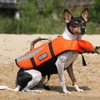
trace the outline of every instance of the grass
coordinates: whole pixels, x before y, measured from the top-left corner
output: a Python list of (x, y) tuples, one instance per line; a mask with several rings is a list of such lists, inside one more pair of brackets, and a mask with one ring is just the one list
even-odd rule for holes
[[(25, 4), (20, 5), (20, 14), (21, 16), (20, 20), (17, 20), (11, 17), (7, 16), (0, 15), (0, 33), (5, 33), (12, 34), (10, 33), (19, 34), (34, 34), (38, 33), (43, 34), (53, 34), (57, 33), (58, 34), (62, 34), (63, 30), (64, 32), (65, 25), (63, 19), (63, 11), (64, 7), (63, 4), (56, 6), (56, 8), (54, 8), (55, 4), (53, 7), (53, 2), (51, 2), (51, 4), (45, 6), (48, 7), (44, 9), (43, 12), (39, 12), (39, 10), (36, 5), (36, 0), (34, 0), (34, 3), (33, 1)], [(91, 18), (89, 22), (87, 25), (87, 30), (88, 28), (87, 34), (100, 34), (99, 31), (100, 33), (100, 24), (98, 24), (94, 22), (91, 21)], [(82, 8), (80, 9), (78, 10), (80, 11), (73, 10), (73, 11), (75, 15), (79, 15), (80, 13)], [(60, 0), (59, 1), (60, 3)]]

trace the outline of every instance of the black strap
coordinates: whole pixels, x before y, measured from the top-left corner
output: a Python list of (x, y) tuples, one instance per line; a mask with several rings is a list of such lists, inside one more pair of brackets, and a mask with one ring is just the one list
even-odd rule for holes
[(83, 55), (81, 53), (82, 57), (82, 61), (84, 67), (85, 66), (87, 65), (85, 59)]
[(30, 60), (32, 64), (32, 65), (34, 68), (35, 69), (36, 68), (36, 64), (34, 58), (32, 58), (34, 57), (30, 58)]
[(49, 45), (49, 49), (53, 58), (55, 55), (53, 51), (52, 44), (52, 42), (48, 42), (50, 43), (47, 45)]
[[(55, 56), (53, 50), (52, 46), (52, 42), (49, 42), (48, 45), (49, 45), (49, 49), (51, 53), (52, 57), (54, 57)], [(31, 58), (30, 59), (30, 60), (34, 68), (34, 69), (38, 67), (37, 66), (33, 57)]]

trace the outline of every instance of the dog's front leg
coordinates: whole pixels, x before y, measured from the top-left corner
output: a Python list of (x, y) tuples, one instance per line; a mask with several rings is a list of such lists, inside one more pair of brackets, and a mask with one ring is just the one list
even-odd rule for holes
[(83, 90), (79, 88), (76, 82), (75, 76), (74, 76), (72, 64), (71, 65), (67, 67), (67, 71), (71, 80), (72, 80), (72, 84), (75, 88), (75, 90), (79, 92), (83, 92)]
[(64, 93), (70, 93), (68, 94), (72, 93), (68, 91), (65, 84), (64, 73), (64, 64), (59, 60), (61, 59), (57, 59), (56, 63), (55, 63), (58, 71), (58, 75), (60, 80), (61, 86)]

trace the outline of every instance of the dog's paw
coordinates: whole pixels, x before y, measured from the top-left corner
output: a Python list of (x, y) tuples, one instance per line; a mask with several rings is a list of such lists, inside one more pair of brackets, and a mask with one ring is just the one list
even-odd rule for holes
[(66, 93), (64, 94), (71, 94), (71, 92), (67, 90), (62, 92)]
[(98, 54), (100, 54), (100, 46), (96, 46), (94, 49), (94, 51)]
[(77, 89), (77, 92), (83, 92), (85, 90), (81, 89)]
[(22, 90), (22, 92), (27, 92), (38, 93), (42, 93), (42, 90), (33, 90), (25, 89), (27, 90)]
[(77, 92), (83, 92), (83, 89), (80, 89), (78, 85), (76, 84), (75, 83), (74, 87)]
[(43, 91), (39, 90), (34, 91), (37, 93), (43, 93), (41, 92)]

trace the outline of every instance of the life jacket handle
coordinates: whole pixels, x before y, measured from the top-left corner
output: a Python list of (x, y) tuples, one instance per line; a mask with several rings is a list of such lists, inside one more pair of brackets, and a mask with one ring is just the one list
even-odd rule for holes
[(38, 38), (32, 41), (30, 46), (30, 50), (34, 49), (35, 44), (38, 42), (43, 41), (41, 40), (46, 40), (51, 41), (49, 39), (45, 38), (38, 37)]

